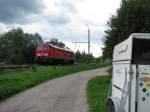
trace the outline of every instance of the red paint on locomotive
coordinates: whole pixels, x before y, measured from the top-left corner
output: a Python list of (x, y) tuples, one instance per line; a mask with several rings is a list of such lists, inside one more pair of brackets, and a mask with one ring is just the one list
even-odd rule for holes
[(52, 45), (54, 44), (48, 43), (39, 43), (38, 45), (37, 43), (37, 48), (35, 52), (36, 56), (36, 61), (37, 63), (41, 63), (56, 64), (73, 64), (74, 62), (74, 52), (67, 48), (62, 48)]

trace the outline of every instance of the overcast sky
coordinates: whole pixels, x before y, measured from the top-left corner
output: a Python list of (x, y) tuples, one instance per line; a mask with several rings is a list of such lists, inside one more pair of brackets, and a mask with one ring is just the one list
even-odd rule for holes
[[(75, 45), (71, 42), (78, 41), (87, 41), (87, 29), (86, 24), (88, 24), (90, 28), (91, 34), (91, 51), (95, 57), (102, 55), (101, 54), (101, 47), (103, 46), (102, 39), (104, 35), (104, 31), (106, 28), (106, 24), (109, 18), (112, 14), (115, 14), (116, 9), (119, 8), (121, 0), (0, 0), (0, 33), (7, 31), (12, 28), (21, 27), (23, 28), (25, 32), (31, 33), (35, 33), (36, 32), (42, 35), (43, 39), (46, 41), (50, 40), (50, 38), (55, 37), (62, 41), (69, 47), (73, 50), (75, 50)], [(81, 51), (85, 50), (87, 53), (87, 44), (77, 44), (77, 49)]]

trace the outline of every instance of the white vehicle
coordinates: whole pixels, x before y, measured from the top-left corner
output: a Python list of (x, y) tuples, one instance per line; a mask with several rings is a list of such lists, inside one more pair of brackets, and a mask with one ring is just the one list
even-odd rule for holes
[(108, 99), (108, 112), (150, 112), (150, 34), (138, 33), (134, 33), (126, 40), (119, 44), (115, 46), (113, 56), (113, 72), (111, 88), (111, 94)]

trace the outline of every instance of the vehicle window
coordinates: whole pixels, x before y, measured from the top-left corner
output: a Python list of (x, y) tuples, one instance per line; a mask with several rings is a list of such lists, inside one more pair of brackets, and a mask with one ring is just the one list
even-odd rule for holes
[(133, 42), (133, 53), (132, 62), (136, 64), (150, 64), (150, 40), (148, 39), (134, 39)]
[(48, 45), (45, 44), (41, 44), (37, 46), (37, 50), (48, 50)]

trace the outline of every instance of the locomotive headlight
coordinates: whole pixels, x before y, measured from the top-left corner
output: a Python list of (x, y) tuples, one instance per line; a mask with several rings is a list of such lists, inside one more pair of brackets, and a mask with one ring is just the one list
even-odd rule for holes
[(44, 54), (41, 55), (43, 56), (48, 56), (48, 54), (46, 53)]
[(41, 56), (41, 54), (36, 54), (37, 56)]
[(48, 53), (43, 53), (45, 54), (37, 54), (37, 56), (48, 56)]

